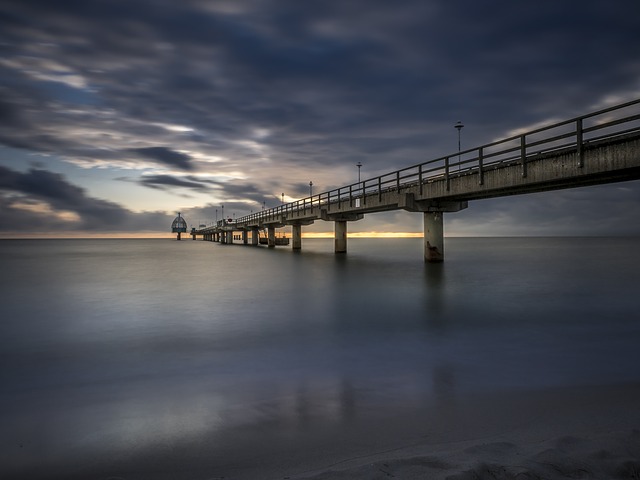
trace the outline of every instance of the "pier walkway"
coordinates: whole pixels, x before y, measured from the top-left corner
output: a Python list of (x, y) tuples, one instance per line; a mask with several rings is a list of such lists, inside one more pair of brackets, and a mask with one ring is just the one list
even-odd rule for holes
[(465, 209), (472, 200), (640, 179), (640, 99), (638, 99), (504, 139), (411, 166), (239, 218), (234, 222), (222, 220), (211, 226), (191, 230), (192, 237), (201, 236), (206, 240), (232, 244), (235, 236), (244, 244), (259, 245), (259, 231), (267, 230), (268, 247), (276, 247), (275, 229), (292, 226), (291, 244), (293, 249), (302, 249), (302, 227), (319, 220), (334, 222), (336, 253), (347, 252), (347, 223), (362, 219), (365, 214), (401, 209), (424, 214), (424, 257), (426, 262), (440, 262), (444, 260), (443, 215)]

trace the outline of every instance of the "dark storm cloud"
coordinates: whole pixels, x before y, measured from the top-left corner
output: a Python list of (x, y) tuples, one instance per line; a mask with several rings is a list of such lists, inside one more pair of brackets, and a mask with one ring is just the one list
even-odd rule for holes
[[(239, 216), (248, 214), (261, 208), (263, 204), (270, 207), (281, 203), (281, 199), (263, 188), (258, 188), (256, 185), (238, 181), (224, 181), (198, 177), (191, 175), (180, 177), (169, 175), (145, 175), (136, 180), (129, 178), (121, 178), (120, 180), (129, 182), (134, 181), (143, 186), (172, 192), (178, 195), (185, 189), (201, 193), (215, 193), (225, 199), (237, 199), (233, 201), (221, 201), (217, 208), (224, 204), (232, 208)], [(308, 193), (308, 185), (306, 190), (299, 192), (301, 197)], [(210, 218), (201, 213), (199, 217)], [(294, 193), (294, 188), (287, 191)]]
[[(463, 148), (488, 142), (516, 128), (584, 113), (611, 98), (628, 99), (640, 90), (640, 66), (636, 50), (640, 40), (636, 22), (640, 9), (637, 0), (621, 0), (614, 5), (596, 0), (587, 0), (577, 5), (554, 1), (405, 1), (398, 3), (379, 0), (345, 2), (255, 1), (87, 1), (6, 0), (0, 8), (1, 83), (0, 88), (0, 144), (52, 154), (84, 166), (148, 169), (138, 183), (167, 190), (183, 187), (204, 193), (209, 188), (221, 204), (227, 198), (240, 198), (259, 204), (283, 191), (292, 196), (304, 196), (309, 177), (315, 180), (320, 190), (346, 183), (343, 173), (362, 161), (364, 178), (454, 152), (457, 147), (454, 123), (461, 119), (466, 125), (462, 134)], [(170, 169), (231, 179), (214, 184), (198, 179), (165, 175)], [(159, 167), (150, 172), (149, 159)]]
[[(91, 197), (85, 190), (68, 182), (62, 175), (41, 169), (32, 169), (25, 173), (5, 168), (0, 166), (0, 199), (3, 205), (0, 214), (3, 218), (0, 222), (3, 230), (24, 232), (50, 230), (104, 231), (102, 232), (132, 231), (149, 229), (156, 230), (163, 228), (159, 220), (166, 221), (163, 214), (153, 212), (137, 214), (115, 203)], [(50, 207), (50, 211), (39, 212), (16, 206), (16, 204), (40, 206), (43, 202)], [(56, 213), (69, 212), (77, 215), (78, 221), (67, 222), (57, 219)]]
[(130, 149), (131, 152), (139, 156), (144, 157), (169, 166), (178, 168), (182, 170), (192, 170), (191, 158), (187, 155), (177, 152), (165, 147), (146, 147), (144, 148)]
[[(213, 133), (222, 132), (227, 141), (245, 138), (252, 127), (272, 128), (276, 134), (266, 141), (281, 154), (281, 161), (293, 161), (291, 150), (335, 164), (356, 158), (357, 152), (382, 166), (383, 161), (402, 162), (404, 155), (393, 154), (401, 149), (417, 158), (420, 149), (439, 135), (429, 130), (433, 123), (450, 124), (461, 117), (500, 128), (516, 116), (534, 119), (534, 113), (562, 104), (583, 108), (593, 101), (593, 87), (609, 82), (604, 92), (637, 83), (638, 64), (628, 60), (637, 37), (630, 15), (617, 14), (600, 2), (583, 2), (580, 9), (553, 2), (518, 3), (500, 2), (403, 2), (401, 7), (384, 2), (325, 2), (321, 5), (296, 2), (245, 2), (234, 15), (203, 9), (201, 2), (110, 2), (62, 2), (21, 2), (9, 7), (8, 36), (18, 42), (39, 26), (41, 40), (58, 44), (50, 53), (64, 59), (99, 89), (102, 99), (127, 118), (188, 124)], [(639, 11), (635, 3), (627, 3), (630, 11)], [(422, 138), (415, 134), (416, 127), (423, 130)]]
[(585, 236), (640, 235), (640, 180), (609, 185), (604, 185), (510, 197), (509, 199), (494, 199), (471, 202), (468, 209), (447, 216), (448, 230), (458, 235), (479, 236), (495, 236), (497, 231), (504, 235), (532, 235), (539, 236), (552, 235)]
[(206, 184), (196, 181), (190, 181), (168, 175), (148, 175), (140, 177), (139, 181), (140, 184), (147, 187), (164, 189), (167, 187), (178, 187), (199, 190), (206, 190), (207, 188)]

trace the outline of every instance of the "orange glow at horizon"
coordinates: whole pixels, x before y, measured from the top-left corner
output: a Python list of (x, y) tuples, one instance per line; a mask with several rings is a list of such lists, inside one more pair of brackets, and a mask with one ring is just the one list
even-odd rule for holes
[[(384, 232), (371, 231), (367, 232), (357, 232), (347, 233), (347, 238), (422, 238), (423, 233), (409, 232)], [(334, 238), (334, 232), (311, 232), (307, 233), (303, 233), (302, 238)]]

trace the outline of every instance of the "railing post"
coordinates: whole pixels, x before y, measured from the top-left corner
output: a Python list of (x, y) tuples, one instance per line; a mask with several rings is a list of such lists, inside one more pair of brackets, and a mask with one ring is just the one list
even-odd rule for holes
[(400, 171), (397, 171), (396, 174), (396, 187), (399, 194), (400, 186)]
[(419, 188), (419, 193), (421, 197), (423, 194), (423, 190), (422, 171), (422, 165), (421, 163), (418, 167)]
[(522, 173), (522, 177), (525, 178), (527, 177), (527, 169), (526, 148), (526, 137), (523, 133), (523, 135), (521, 135), (521, 151)]
[(364, 181), (362, 181), (362, 204), (365, 205), (366, 205), (366, 192), (365, 194), (366, 188), (366, 180)]
[(576, 139), (577, 145), (578, 167), (581, 168), (584, 166), (584, 162), (583, 139), (583, 122), (582, 118), (578, 118), (576, 124)]
[(483, 159), (483, 147), (479, 147), (478, 154), (479, 184), (479, 185), (483, 185), (484, 181)]
[(349, 207), (351, 208), (353, 207), (352, 194), (352, 185), (350, 185), (349, 188)]
[(450, 185), (449, 170), (450, 170), (449, 163), (449, 157), (445, 157), (445, 172), (446, 186), (446, 190), (449, 191), (450, 189)]
[(378, 190), (379, 200), (377, 201), (381, 202), (382, 198), (381, 177), (380, 175), (378, 178)]

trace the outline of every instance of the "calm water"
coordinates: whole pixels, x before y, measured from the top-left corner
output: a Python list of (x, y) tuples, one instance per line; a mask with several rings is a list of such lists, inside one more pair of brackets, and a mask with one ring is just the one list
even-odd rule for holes
[(2, 319), (0, 337), (0, 474), (46, 476), (67, 467), (81, 471), (85, 461), (123, 462), (157, 447), (170, 458), (185, 457), (180, 445), (190, 441), (189, 455), (199, 460), (198, 439), (207, 438), (209, 462), (234, 463), (228, 446), (247, 432), (261, 431), (266, 439), (282, 434), (294, 439), (301, 433), (329, 425), (338, 430), (359, 418), (375, 418), (378, 409), (426, 406), (469, 392), (505, 391), (640, 381), (640, 239), (592, 238), (522, 238), (514, 239), (447, 239), (445, 265), (425, 265), (422, 261), (422, 239), (350, 239), (347, 256), (334, 256), (331, 240), (304, 240), (302, 252), (173, 240), (68, 240), (0, 241)]

